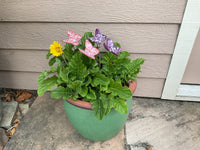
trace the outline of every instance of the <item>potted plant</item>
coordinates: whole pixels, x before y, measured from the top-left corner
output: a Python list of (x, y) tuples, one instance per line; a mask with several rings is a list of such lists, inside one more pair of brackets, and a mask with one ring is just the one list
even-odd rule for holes
[[(96, 29), (94, 37), (92, 32), (86, 32), (83, 36), (76, 34), (70, 30), (68, 32), (69, 39), (63, 40), (61, 41), (67, 44), (62, 48), (61, 44), (56, 41), (49, 47), (49, 51), (45, 58), (49, 59), (49, 65), (51, 68), (42, 72), (38, 79), (38, 95), (41, 96), (48, 90), (50, 90), (53, 86), (57, 85), (57, 87), (51, 91), (51, 98), (62, 98), (63, 100), (65, 110), (69, 119), (76, 130), (84, 137), (94, 141), (103, 141), (111, 138), (117, 134), (123, 127), (127, 119), (130, 109), (132, 101), (132, 94), (136, 87), (136, 79), (137, 75), (140, 71), (140, 65), (144, 63), (144, 59), (138, 58), (132, 61), (127, 57), (131, 54), (125, 51), (121, 51), (121, 47), (119, 43), (113, 41), (101, 33), (99, 29)], [(104, 47), (105, 50), (101, 54), (99, 49)]]

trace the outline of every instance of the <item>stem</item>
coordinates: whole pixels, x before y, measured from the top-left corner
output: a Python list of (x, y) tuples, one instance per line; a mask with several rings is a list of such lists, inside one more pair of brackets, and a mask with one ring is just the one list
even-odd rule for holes
[(101, 66), (101, 58), (99, 54), (99, 70)]
[(63, 58), (67, 66), (67, 63), (64, 56), (62, 55)]
[(109, 72), (110, 70), (110, 61), (113, 55), (109, 58)]

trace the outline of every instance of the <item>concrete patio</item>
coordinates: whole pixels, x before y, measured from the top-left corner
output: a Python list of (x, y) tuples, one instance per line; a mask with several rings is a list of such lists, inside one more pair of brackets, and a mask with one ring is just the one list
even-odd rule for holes
[(63, 105), (61, 100), (51, 99), (48, 92), (42, 97), (38, 97), (28, 112), (22, 120), (20, 125), (11, 140), (7, 144), (4, 150), (125, 150), (123, 149), (132, 150), (200, 150), (200, 103), (192, 102), (168, 101), (158, 99), (140, 98), (134, 98), (132, 108), (128, 120), (124, 129), (114, 138), (104, 142), (93, 142), (83, 138), (74, 130), (64, 111)]

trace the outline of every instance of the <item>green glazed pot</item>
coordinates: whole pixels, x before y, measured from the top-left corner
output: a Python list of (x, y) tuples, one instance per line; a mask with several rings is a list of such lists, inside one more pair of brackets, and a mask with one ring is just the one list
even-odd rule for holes
[[(83, 101), (78, 100), (74, 102), (75, 101), (69, 100), (63, 100), (64, 106), (64, 108), (70, 121), (75, 129), (76, 129), (78, 133), (84, 137), (93, 141), (104, 141), (109, 139), (113, 137), (118, 134), (123, 127), (124, 126), (129, 114), (132, 102), (132, 98), (128, 100), (127, 99), (128, 113), (126, 114), (122, 114), (112, 109), (108, 115), (104, 116), (102, 120), (97, 120), (94, 115), (94, 111), (92, 110), (91, 109), (92, 105), (90, 103), (86, 102), (86, 104), (81, 104)], [(131, 85), (128, 87), (133, 91), (135, 90), (136, 86), (136, 81), (131, 81), (133, 82), (132, 87), (135, 89), (131, 89)], [(80, 104), (75, 104), (78, 103)]]

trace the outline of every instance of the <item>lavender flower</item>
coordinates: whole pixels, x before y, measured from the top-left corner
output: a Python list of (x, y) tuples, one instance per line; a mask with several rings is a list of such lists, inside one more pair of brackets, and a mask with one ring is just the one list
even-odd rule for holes
[(88, 37), (89, 40), (93, 42), (97, 43), (97, 45), (98, 45), (102, 44), (100, 43), (106, 40), (106, 36), (101, 34), (100, 30), (98, 29), (96, 29), (95, 34), (95, 36), (93, 37)]
[(106, 40), (107, 43), (104, 43), (104, 45), (105, 49), (106, 49), (116, 55), (118, 55), (119, 52), (121, 52), (121, 48), (116, 46), (114, 46), (114, 44), (112, 40), (111, 39), (107, 39), (107, 42)]

